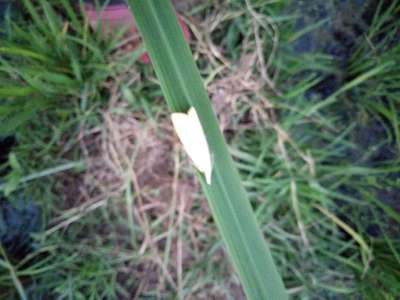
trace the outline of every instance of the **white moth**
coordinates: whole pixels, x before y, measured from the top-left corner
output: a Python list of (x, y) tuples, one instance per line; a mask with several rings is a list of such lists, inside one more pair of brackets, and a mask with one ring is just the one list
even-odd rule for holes
[(211, 182), (212, 166), (211, 157), (207, 141), (201, 124), (196, 111), (192, 106), (187, 113), (172, 113), (171, 116), (172, 122), (176, 132), (188, 155), (197, 169), (204, 174), (207, 182), (210, 186)]

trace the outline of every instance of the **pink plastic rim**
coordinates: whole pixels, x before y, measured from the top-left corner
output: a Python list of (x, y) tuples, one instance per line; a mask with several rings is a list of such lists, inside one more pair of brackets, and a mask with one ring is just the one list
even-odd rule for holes
[[(100, 14), (100, 18), (104, 20), (122, 20), (128, 18), (133, 18), (133, 16), (128, 7), (124, 5), (110, 5), (101, 10)], [(86, 14), (91, 22), (97, 22), (98, 16), (96, 8), (92, 5), (87, 5), (86, 4), (85, 9)]]

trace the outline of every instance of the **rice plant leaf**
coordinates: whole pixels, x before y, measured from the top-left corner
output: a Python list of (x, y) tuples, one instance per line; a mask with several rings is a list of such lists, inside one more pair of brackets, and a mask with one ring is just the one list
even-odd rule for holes
[(159, 80), (166, 100), (172, 112), (185, 113), (192, 107), (195, 109), (206, 137), (213, 162), (213, 168), (210, 185), (206, 183), (204, 175), (198, 172), (203, 191), (206, 195), (216, 223), (238, 274), (248, 299), (263, 300), (283, 300), (288, 298), (282, 281), (275, 266), (270, 252), (264, 239), (253, 212), (248, 198), (241, 183), (238, 172), (229, 153), (223, 136), (219, 129), (218, 122), (211, 105), (201, 77), (177, 20), (174, 10), (170, 1), (147, 0), (128, 0), (129, 5), (132, 11)]

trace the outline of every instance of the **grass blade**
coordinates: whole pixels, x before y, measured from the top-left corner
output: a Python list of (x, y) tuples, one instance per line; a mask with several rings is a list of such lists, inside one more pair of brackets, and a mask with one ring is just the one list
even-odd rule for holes
[(228, 251), (238, 273), (248, 299), (271, 300), (287, 299), (287, 295), (280, 277), (273, 262), (272, 257), (263, 237), (254, 215), (247, 196), (242, 186), (239, 175), (228, 152), (224, 138), (219, 129), (219, 125), (203, 83), (188, 46), (185, 41), (174, 11), (170, 1), (144, 0), (129, 0), (129, 4), (143, 38), (162, 88), (165, 98), (172, 112), (179, 112), (186, 113), (190, 107), (194, 107), (204, 130), (213, 160), (213, 170), (210, 185), (206, 183), (204, 176), (198, 172), (202, 186), (210, 205), (216, 223), (219, 229)]

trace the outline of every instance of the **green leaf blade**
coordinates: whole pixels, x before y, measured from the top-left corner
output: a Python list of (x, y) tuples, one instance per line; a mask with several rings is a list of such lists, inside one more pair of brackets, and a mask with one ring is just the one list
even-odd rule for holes
[(199, 173), (202, 187), (206, 195), (213, 214), (214, 219), (219, 229), (227, 250), (236, 268), (248, 299), (263, 300), (284, 300), (288, 297), (281, 279), (274, 264), (271, 254), (266, 244), (253, 212), (248, 198), (240, 181), (240, 177), (229, 153), (199, 72), (195, 64), (189, 47), (185, 39), (170, 1), (144, 0), (129, 0), (129, 4), (143, 38), (160, 83), (167, 102), (172, 112), (186, 112), (191, 107), (195, 108), (205, 133), (213, 161), (213, 169), (211, 185), (207, 184), (203, 175)]

